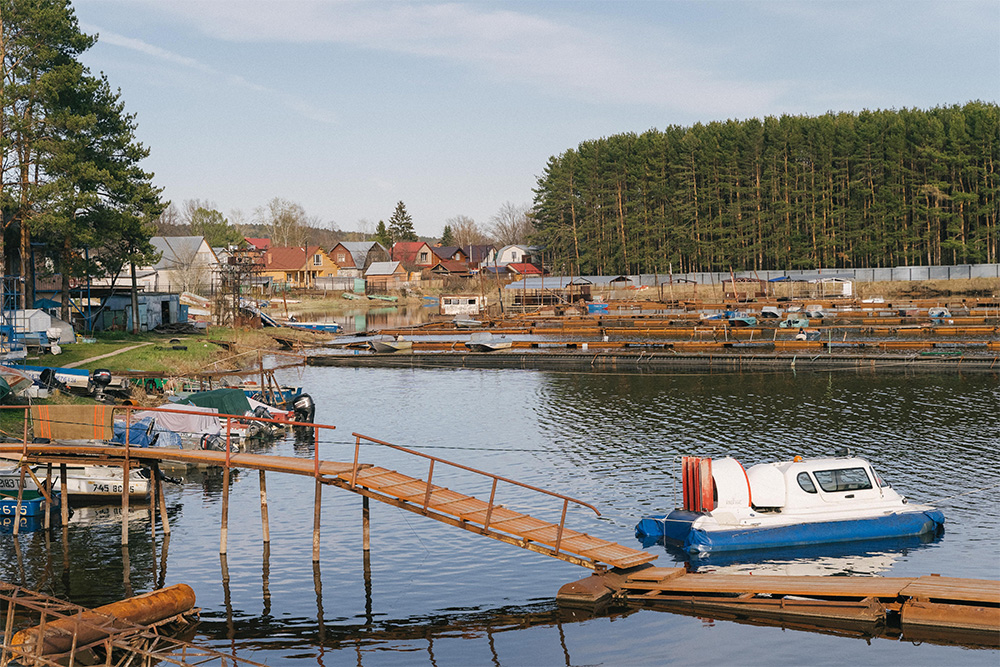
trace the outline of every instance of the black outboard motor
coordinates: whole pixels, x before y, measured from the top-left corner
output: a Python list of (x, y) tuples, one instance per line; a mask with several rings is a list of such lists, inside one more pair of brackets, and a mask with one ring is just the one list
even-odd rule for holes
[(303, 393), (296, 397), (292, 404), (292, 408), (296, 421), (312, 423), (315, 415), (315, 403), (309, 394)]
[(106, 389), (110, 384), (112, 380), (112, 375), (109, 369), (96, 369), (91, 373), (90, 382), (93, 388), (94, 396), (95, 400), (102, 400)]
[[(202, 450), (225, 452), (226, 448), (226, 440), (222, 435), (216, 434), (203, 434), (200, 441), (200, 446)], [(230, 446), (230, 451), (234, 453), (238, 452), (239, 447), (237, 443), (232, 442)]]

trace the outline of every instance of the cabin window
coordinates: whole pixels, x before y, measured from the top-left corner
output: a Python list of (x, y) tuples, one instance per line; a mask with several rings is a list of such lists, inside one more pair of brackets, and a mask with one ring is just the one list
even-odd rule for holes
[(801, 488), (808, 493), (814, 494), (817, 493), (815, 485), (807, 472), (802, 472), (797, 475), (797, 481), (800, 487)]
[(813, 473), (820, 487), (826, 492), (840, 492), (871, 489), (873, 485), (863, 467), (818, 471)]
[(345, 263), (346, 259), (346, 257), (345, 253), (337, 253), (337, 263), (341, 265)]
[(313, 265), (316, 266), (321, 266), (322, 262), (321, 255), (319, 254), (315, 254), (313, 258)]

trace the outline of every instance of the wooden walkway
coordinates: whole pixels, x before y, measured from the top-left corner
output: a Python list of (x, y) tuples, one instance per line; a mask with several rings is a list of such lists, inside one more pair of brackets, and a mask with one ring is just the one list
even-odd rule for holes
[[(591, 505), (578, 500), (376, 440), (354, 433), (357, 439), (356, 450), (363, 441), (418, 455), (431, 462), (427, 480), (360, 462), (339, 462), (280, 456), (210, 451), (157, 448), (126, 448), (122, 446), (0, 443), (0, 457), (13, 458), (31, 463), (123, 465), (127, 459), (131, 465), (151, 465), (166, 462), (220, 466), (310, 476), (322, 484), (335, 486), (427, 517), (456, 527), (532, 551), (596, 570), (602, 570), (609, 566), (624, 569), (647, 563), (655, 559), (654, 555), (564, 527), (569, 504), (584, 506), (599, 514)], [(549, 522), (502, 507), (495, 496), (500, 483), (515, 485), (557, 500), (563, 514), (559, 523)], [(493, 480), (491, 498), (487, 501), (430, 483), (435, 463), (455, 467)]]

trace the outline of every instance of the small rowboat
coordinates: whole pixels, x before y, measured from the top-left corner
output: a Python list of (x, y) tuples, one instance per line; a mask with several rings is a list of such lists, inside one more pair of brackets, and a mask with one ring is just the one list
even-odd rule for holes
[(495, 336), (489, 332), (478, 332), (472, 334), (469, 341), (464, 345), (471, 350), (479, 352), (489, 352), (512, 348), (512, 341), (504, 336)]

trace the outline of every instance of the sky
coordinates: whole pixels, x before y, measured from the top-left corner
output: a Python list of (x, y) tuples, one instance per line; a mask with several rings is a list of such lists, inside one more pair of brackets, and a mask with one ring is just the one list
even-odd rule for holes
[(353, 232), (391, 217), (397, 201), (404, 201), (418, 234), (439, 237), (448, 219), (462, 214), (485, 227), (505, 203), (529, 205), (548, 160), (584, 142), (615, 134), (736, 119), (874, 109), (927, 108), (1000, 98), (1000, 0), (692, 1), (655, 0), (459, 2), (412, 2), (327, 0), (73, 0), (80, 27), (99, 40), (81, 59), (94, 73), (103, 72), (136, 119), (138, 139), (152, 151), (144, 165), (170, 201), (207, 200), (233, 220), (251, 220), (254, 210), (276, 197), (299, 203), (318, 226)]

